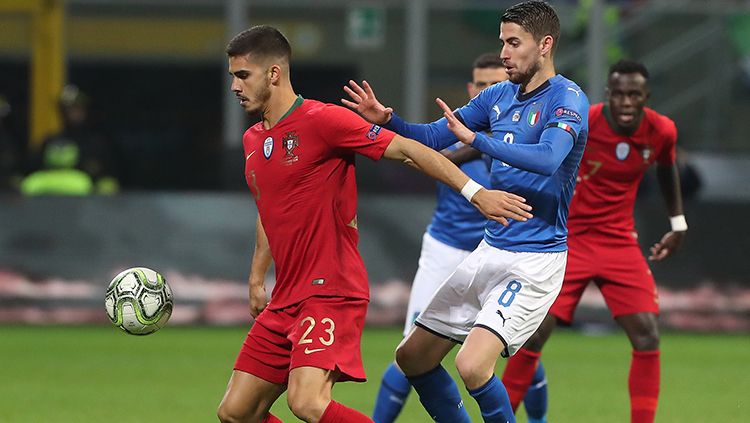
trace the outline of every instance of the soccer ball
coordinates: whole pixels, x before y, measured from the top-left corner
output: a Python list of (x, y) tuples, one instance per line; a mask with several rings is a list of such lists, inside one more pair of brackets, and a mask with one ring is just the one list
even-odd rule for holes
[(113, 278), (106, 292), (105, 301), (106, 312), (113, 324), (128, 333), (134, 335), (146, 335), (154, 332), (163, 327), (170, 318), (173, 307), (173, 298), (171, 289), (164, 278), (158, 273), (148, 268), (142, 267), (135, 267), (123, 271)]

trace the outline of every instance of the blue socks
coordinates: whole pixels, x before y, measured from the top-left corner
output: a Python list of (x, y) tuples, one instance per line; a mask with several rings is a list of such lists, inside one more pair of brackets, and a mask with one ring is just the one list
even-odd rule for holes
[(460, 394), (456, 385), (452, 378), (442, 366), (439, 366), (425, 374), (407, 378), (419, 395), (420, 401), (430, 415), (436, 422), (443, 423), (472, 423), (464, 407)]
[(479, 406), (483, 419), (485, 423), (515, 423), (516, 421), (512, 408), (508, 394), (504, 386), (494, 374), (485, 385), (474, 390), (469, 390), (470, 395), (476, 400)]
[(391, 363), (384, 373), (376, 400), (375, 407), (372, 417), (375, 423), (393, 423), (400, 413), (403, 407), (407, 397), (412, 387), (406, 377), (394, 363)]
[(540, 360), (527, 393), (524, 398), (524, 404), (529, 423), (546, 423), (546, 416), (548, 403), (547, 390), (547, 383), (545, 371), (541, 361)]

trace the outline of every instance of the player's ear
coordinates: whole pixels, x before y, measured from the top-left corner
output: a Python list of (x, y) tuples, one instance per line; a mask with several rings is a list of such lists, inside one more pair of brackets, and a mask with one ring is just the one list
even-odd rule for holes
[(540, 43), (541, 51), (542, 55), (551, 54), (554, 44), (555, 40), (554, 39), (551, 35), (546, 35), (541, 39)]
[(272, 64), (268, 70), (269, 74), (269, 79), (271, 83), (276, 83), (280, 80), (282, 72), (281, 66), (277, 64)]

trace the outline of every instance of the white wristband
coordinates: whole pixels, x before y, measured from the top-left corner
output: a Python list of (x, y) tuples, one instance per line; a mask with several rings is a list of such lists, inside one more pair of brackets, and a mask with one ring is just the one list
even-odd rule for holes
[(483, 186), (470, 178), (461, 190), (461, 194), (470, 202), (473, 197), (479, 190), (483, 189)]
[(670, 217), (671, 230), (674, 232), (679, 232), (686, 231), (688, 228), (684, 214)]

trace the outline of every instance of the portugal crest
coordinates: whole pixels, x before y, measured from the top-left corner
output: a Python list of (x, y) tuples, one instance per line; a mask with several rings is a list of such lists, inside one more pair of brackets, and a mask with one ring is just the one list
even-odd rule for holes
[(294, 153), (295, 148), (299, 146), (299, 139), (295, 131), (292, 131), (285, 134), (282, 139), (282, 144), (285, 151), (285, 155), (283, 159), (283, 162), (288, 165), (298, 161), (299, 159), (298, 155)]

